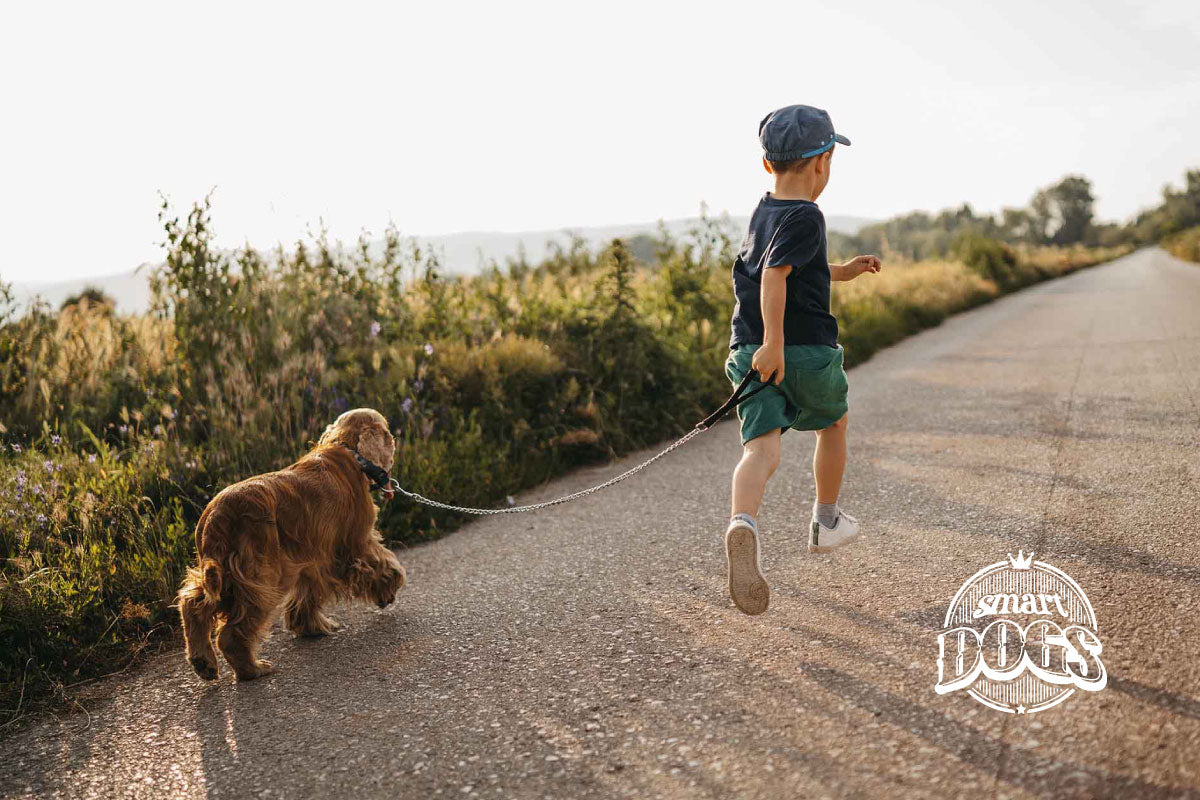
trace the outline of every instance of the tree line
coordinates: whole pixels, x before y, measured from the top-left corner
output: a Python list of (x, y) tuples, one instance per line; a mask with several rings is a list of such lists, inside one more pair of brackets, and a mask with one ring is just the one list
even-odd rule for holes
[(866, 226), (853, 236), (830, 233), (830, 248), (836, 252), (885, 252), (916, 260), (941, 257), (955, 252), (965, 235), (982, 236), (1012, 245), (1100, 246), (1141, 245), (1159, 242), (1165, 237), (1200, 224), (1200, 168), (1186, 171), (1182, 189), (1168, 185), (1163, 189), (1161, 202), (1124, 223), (1098, 222), (1095, 217), (1095, 198), (1091, 181), (1083, 175), (1067, 175), (1054, 184), (1039, 189), (1024, 208), (1006, 208), (996, 214), (977, 214), (968, 203), (935, 213), (916, 211)]

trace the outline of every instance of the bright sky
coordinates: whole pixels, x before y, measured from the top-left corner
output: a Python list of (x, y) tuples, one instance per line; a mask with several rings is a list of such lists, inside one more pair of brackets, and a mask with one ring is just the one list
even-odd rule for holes
[(560, 228), (690, 216), (706, 201), (711, 209), (746, 215), (767, 185), (756, 135), (759, 118), (775, 107), (800, 102), (824, 107), (854, 145), (836, 153), (832, 183), (820, 202), (827, 213), (878, 216), (969, 201), (980, 211), (1025, 203), (1036, 188), (1074, 171), (1092, 178), (1102, 218), (1123, 218), (1157, 200), (1162, 186), (1200, 164), (1200, 18), (1193, 0), (1080, 1), (977, 3), (740, 3), (572, 2), (176, 3), (12, 3), (0, 13), (0, 277), (10, 280), (50, 280), (118, 272), (159, 257), (158, 191), (183, 208), (215, 186), (215, 223), (222, 245), (288, 243), (323, 219), (333, 235), (352, 240), (363, 226), (377, 233), (390, 218), (409, 234)]

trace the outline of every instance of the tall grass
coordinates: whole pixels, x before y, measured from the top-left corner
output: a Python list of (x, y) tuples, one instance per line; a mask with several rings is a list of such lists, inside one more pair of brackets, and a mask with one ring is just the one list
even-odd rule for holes
[(1162, 245), (1167, 251), (1178, 258), (1200, 263), (1200, 226), (1195, 226), (1169, 236), (1163, 240)]
[[(688, 428), (729, 391), (720, 368), (728, 343), (732, 233), (719, 221), (705, 220), (681, 242), (662, 238), (651, 263), (638, 262), (620, 240), (595, 255), (578, 244), (554, 251), (542, 264), (514, 263), (473, 278), (443, 278), (437, 258), (387, 229), (380, 248), (363, 239), (347, 249), (320, 236), (286, 251), (229, 253), (215, 247), (208, 204), (202, 202), (181, 219), (163, 208), (166, 262), (154, 278), (155, 312), (124, 317), (86, 298), (56, 313), (40, 306), (18, 314), (8, 295), (0, 294), (0, 704), (11, 713), (23, 702), (123, 666), (144, 649), (172, 641), (174, 618), (169, 605), (192, 546), (190, 528), (216, 490), (247, 475), (284, 466), (301, 454), (336, 415), (350, 407), (368, 405), (386, 414), (399, 440), (396, 475), (405, 486), (468, 505), (490, 505), (566, 470), (661, 441)], [(982, 244), (959, 261), (888, 264), (884, 273), (834, 288), (834, 301), (850, 363), (950, 314), (1023, 284), (1113, 256), (1109, 251), (1027, 251), (993, 261), (994, 249)], [(392, 540), (413, 542), (435, 537), (462, 521), (451, 515), (395, 501), (382, 509), (379, 528)]]

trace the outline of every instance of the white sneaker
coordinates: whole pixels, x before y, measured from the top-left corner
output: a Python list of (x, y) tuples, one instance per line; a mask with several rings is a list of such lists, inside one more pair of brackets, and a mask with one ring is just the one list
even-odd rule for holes
[(728, 586), (730, 597), (739, 609), (750, 616), (760, 614), (768, 610), (770, 589), (761, 572), (759, 543), (754, 529), (746, 522), (739, 519), (731, 522), (725, 536), (728, 564)]
[(836, 525), (831, 528), (823, 525), (814, 517), (811, 522), (810, 529), (810, 539), (808, 547), (809, 552), (829, 552), (849, 543), (859, 536), (859, 523), (855, 518), (842, 511), (839, 515)]

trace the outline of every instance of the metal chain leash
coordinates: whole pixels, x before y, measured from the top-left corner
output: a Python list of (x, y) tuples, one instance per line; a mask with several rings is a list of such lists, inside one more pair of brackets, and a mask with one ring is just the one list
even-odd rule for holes
[(618, 483), (636, 474), (706, 430), (708, 428), (695, 428), (684, 436), (646, 461), (596, 486), (551, 500), (527, 505), (491, 509), (466, 507), (449, 504), (427, 498), (417, 493), (406, 490), (392, 477), (391, 484), (393, 490), (418, 503), (440, 509), (454, 512), (477, 515), (513, 514), (538, 510), (572, 501), (593, 494)]
[(389, 488), (413, 501), (431, 507), (453, 512), (483, 516), (490, 515), (524, 513), (566, 503), (592, 494), (614, 485), (638, 473), (708, 429), (736, 406), (772, 385), (774, 376), (749, 392), (745, 391), (751, 382), (760, 378), (756, 370), (751, 369), (744, 377), (729, 399), (719, 408), (699, 423), (684, 436), (644, 462), (596, 486), (548, 501), (526, 505), (490, 509), (459, 506), (434, 500), (403, 488), (395, 478), (389, 478)]

